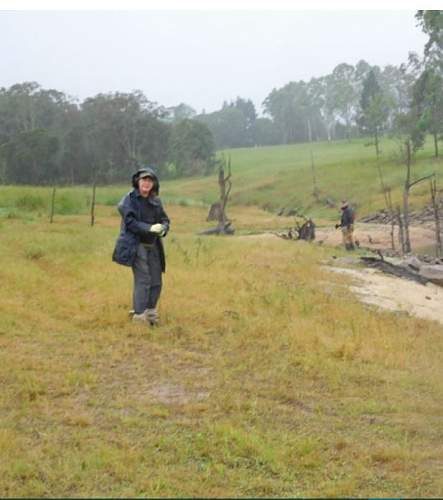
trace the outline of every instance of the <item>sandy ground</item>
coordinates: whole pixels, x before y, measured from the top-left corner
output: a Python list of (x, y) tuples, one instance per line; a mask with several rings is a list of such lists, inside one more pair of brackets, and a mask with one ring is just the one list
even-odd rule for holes
[[(360, 246), (373, 249), (391, 249), (390, 225), (376, 224), (358, 223), (355, 225), (354, 238), (360, 242)], [(430, 247), (435, 244), (435, 234), (433, 230), (425, 227), (415, 226), (410, 226), (410, 232), (411, 244), (413, 248), (417, 248)], [(329, 246), (336, 246), (342, 244), (342, 235), (340, 229), (336, 230), (333, 227), (329, 228), (320, 228), (316, 229), (316, 241)], [(394, 241), (398, 248), (398, 240), (397, 231), (395, 231), (394, 237)]]
[[(377, 224), (357, 223), (355, 227), (354, 235), (355, 239), (359, 241), (360, 247), (372, 249), (391, 249), (390, 225)], [(411, 226), (410, 230), (411, 244), (413, 249), (429, 248), (435, 244), (435, 234), (433, 230), (429, 228), (417, 226)], [(321, 227), (316, 229), (316, 243), (331, 246), (338, 246), (342, 245), (342, 234), (340, 229), (336, 230), (332, 224), (331, 227)], [(265, 232), (258, 234), (237, 236), (239, 238), (258, 239), (260, 240), (278, 237), (274, 232)], [(399, 247), (397, 230), (394, 235), (394, 241), (397, 248)]]
[[(407, 313), (423, 319), (434, 320), (443, 324), (443, 288), (430, 283), (423, 285), (409, 280), (387, 275), (375, 269), (369, 268), (348, 268), (327, 266), (328, 270), (351, 277), (350, 289), (364, 303), (374, 305), (387, 310)], [(359, 240), (361, 247), (384, 250), (391, 248), (390, 225), (356, 223), (355, 238)], [(411, 241), (413, 249), (428, 248), (434, 246), (435, 236), (433, 229), (413, 225), (410, 229)], [(316, 228), (316, 243), (332, 246), (338, 246), (342, 244), (342, 238), (341, 231), (331, 228)], [(239, 237), (244, 238), (262, 239), (277, 238), (275, 233), (268, 232), (259, 234)], [(398, 240), (395, 234), (395, 242), (398, 246)]]
[(424, 285), (408, 280), (387, 275), (377, 270), (369, 268), (356, 269), (333, 267), (328, 267), (329, 270), (349, 276), (352, 280), (350, 288), (362, 302), (380, 307), (387, 310), (405, 312), (420, 318), (439, 321), (443, 325), (443, 288), (430, 283)]

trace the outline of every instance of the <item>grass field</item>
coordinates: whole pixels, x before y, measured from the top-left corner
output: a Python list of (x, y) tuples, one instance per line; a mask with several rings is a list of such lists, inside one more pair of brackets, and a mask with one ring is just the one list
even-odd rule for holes
[[(328, 497), (438, 497), (443, 495), (443, 327), (404, 314), (388, 314), (360, 305), (344, 285), (346, 280), (319, 265), (341, 251), (303, 243), (253, 237), (201, 238), (194, 234), (206, 225), (207, 208), (197, 204), (167, 205), (173, 228), (166, 239), (167, 268), (160, 308), (162, 326), (153, 330), (129, 323), (132, 271), (110, 262), (120, 222), (114, 207), (106, 206), (106, 200), (118, 199), (127, 188), (101, 190), (96, 225), (89, 227), (86, 200), (80, 214), (57, 215), (53, 224), (47, 222), (47, 205), (35, 200), (30, 208), (29, 194), (45, 200), (49, 190), (0, 188), (4, 213), (0, 219), (0, 497), (328, 496)], [(232, 207), (230, 213), (241, 232), (285, 225), (288, 221), (250, 205)], [(197, 203), (209, 180), (196, 181), (199, 187), (194, 194), (191, 181), (165, 183), (165, 195), (188, 197)], [(240, 179), (257, 177), (245, 168), (240, 175), (242, 150), (232, 155)], [(66, 200), (87, 197), (87, 190), (65, 190)], [(289, 162), (281, 179), (296, 178)], [(238, 189), (235, 201), (247, 196)]]

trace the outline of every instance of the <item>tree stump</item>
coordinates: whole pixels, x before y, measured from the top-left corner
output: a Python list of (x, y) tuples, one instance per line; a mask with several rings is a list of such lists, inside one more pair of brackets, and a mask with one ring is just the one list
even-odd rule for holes
[(209, 222), (210, 221), (219, 221), (222, 217), (222, 208), (220, 203), (218, 202), (212, 204), (209, 210), (209, 212), (206, 220)]
[(311, 220), (313, 219), (309, 219), (296, 229), (298, 232), (298, 239), (309, 241), (311, 241), (315, 240), (315, 223)]
[[(232, 227), (232, 223), (228, 218), (226, 212), (226, 208), (232, 186), (231, 175), (231, 164), (230, 157), (227, 163), (224, 157), (219, 161), (218, 180), (220, 193), (219, 202), (213, 203), (210, 208), (207, 218), (207, 221), (217, 220), (218, 224), (217, 227), (206, 230), (199, 233), (200, 235), (221, 234), (230, 235), (234, 234), (234, 228)], [(225, 166), (228, 170), (228, 175), (225, 175)]]
[(297, 221), (295, 227), (291, 228), (287, 233), (278, 233), (277, 235), (285, 239), (300, 240), (311, 241), (315, 240), (315, 223), (310, 219), (306, 219), (302, 224)]

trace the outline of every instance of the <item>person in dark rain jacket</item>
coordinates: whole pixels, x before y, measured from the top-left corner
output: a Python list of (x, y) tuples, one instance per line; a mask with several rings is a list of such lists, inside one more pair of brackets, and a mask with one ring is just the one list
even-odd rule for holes
[(133, 295), (133, 321), (144, 322), (154, 325), (158, 324), (159, 318), (157, 308), (162, 286), (162, 275), (165, 271), (165, 255), (162, 240), (169, 231), (170, 221), (158, 196), (160, 187), (158, 177), (151, 168), (138, 169), (132, 177), (133, 190), (123, 197), (117, 207), (122, 217), (121, 230), (112, 257), (113, 261), (132, 268), (134, 278)]

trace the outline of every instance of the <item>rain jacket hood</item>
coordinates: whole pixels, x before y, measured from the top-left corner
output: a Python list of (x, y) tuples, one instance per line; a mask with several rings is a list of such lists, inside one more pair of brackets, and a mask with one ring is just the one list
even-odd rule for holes
[(136, 189), (138, 189), (138, 180), (142, 177), (148, 176), (153, 179), (154, 185), (152, 189), (152, 193), (158, 196), (160, 189), (160, 184), (157, 176), (154, 170), (150, 167), (146, 167), (137, 170), (132, 176), (132, 186)]

